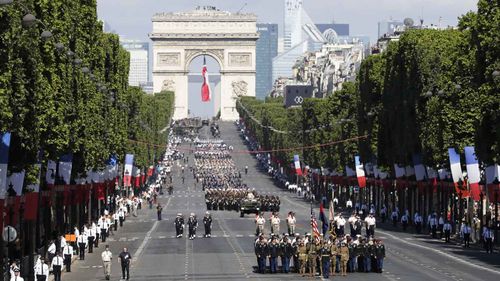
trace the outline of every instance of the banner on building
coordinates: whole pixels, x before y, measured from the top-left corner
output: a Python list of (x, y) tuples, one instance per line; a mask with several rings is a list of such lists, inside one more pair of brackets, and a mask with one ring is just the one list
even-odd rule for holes
[(61, 157), (59, 162), (58, 173), (59, 177), (63, 180), (64, 185), (69, 185), (71, 182), (72, 161), (73, 156), (72, 154), (66, 154)]
[(420, 154), (414, 154), (412, 158), (413, 158), (413, 160), (415, 175), (417, 181), (422, 181), (426, 179), (426, 170), (424, 165), (423, 164), (422, 158)]
[(298, 176), (302, 176), (302, 172), (300, 162), (299, 155), (294, 155), (294, 164), (296, 173)]
[(461, 170), (460, 156), (455, 150), (454, 148), (450, 148), (448, 149), (449, 155), (450, 167), (451, 173), (453, 180), (454, 183), (458, 183), (459, 181), (463, 181), (462, 168)]
[(476, 156), (474, 147), (470, 146), (466, 146), (468, 147), (465, 147), (465, 151), (466, 167), (469, 185), (471, 189), (475, 189), (479, 190), (480, 174), (479, 165), (478, 160)]

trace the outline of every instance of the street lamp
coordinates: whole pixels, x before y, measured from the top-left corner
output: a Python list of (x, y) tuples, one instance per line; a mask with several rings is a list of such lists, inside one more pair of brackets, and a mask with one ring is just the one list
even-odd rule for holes
[(29, 13), (23, 17), (22, 22), (23, 26), (27, 27), (31, 27), (32, 26), (36, 23), (37, 19), (36, 18), (33, 14)]

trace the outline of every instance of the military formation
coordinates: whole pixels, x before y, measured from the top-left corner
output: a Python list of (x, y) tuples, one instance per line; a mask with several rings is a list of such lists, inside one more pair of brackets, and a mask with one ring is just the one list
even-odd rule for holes
[(258, 194), (255, 190), (251, 190), (247, 185), (242, 182), (242, 177), (241, 173), (236, 166), (231, 156), (232, 147), (220, 140), (201, 140), (197, 139), (195, 143), (196, 149), (194, 153), (195, 157), (195, 164), (192, 170), (193, 176), (202, 187), (205, 192), (205, 198), (207, 210), (239, 211), (242, 201), (249, 198), (258, 202), (259, 210), (264, 211), (278, 212), (280, 204), (279, 197), (274, 195), (266, 195)]
[(259, 206), (259, 210), (266, 212), (279, 212), (280, 208), (280, 200), (278, 196), (272, 195), (260, 195), (254, 190), (250, 190), (245, 187), (242, 188), (224, 189), (205, 189), (205, 198), (207, 210), (215, 210), (236, 211), (240, 211), (241, 202), (246, 199), (251, 198), (257, 200)]
[(255, 252), (257, 260), (257, 266), (256, 271), (260, 273), (288, 273), (293, 272), (305, 276), (314, 277), (318, 275), (327, 278), (337, 275), (345, 276), (349, 273), (360, 272), (375, 272), (382, 273), (385, 255), (385, 246), (381, 240), (371, 238), (367, 239), (359, 235), (353, 238), (349, 234), (338, 237), (333, 233), (327, 238), (322, 235), (313, 237), (308, 233), (303, 236), (297, 233), (293, 235), (285, 233), (282, 235), (270, 235), (269, 239), (263, 234), (259, 235), (255, 242)]

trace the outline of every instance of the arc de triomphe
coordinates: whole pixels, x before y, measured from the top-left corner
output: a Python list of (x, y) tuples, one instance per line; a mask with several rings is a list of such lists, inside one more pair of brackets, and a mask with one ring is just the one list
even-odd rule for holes
[[(256, 16), (252, 14), (231, 13), (210, 8), (205, 8), (188, 12), (168, 13), (160, 13), (153, 16), (153, 31), (149, 35), (153, 43), (153, 84), (155, 93), (164, 90), (170, 90), (175, 92), (175, 106), (174, 119), (176, 120), (188, 117), (188, 80), (189, 66), (192, 60), (201, 55), (207, 55), (212, 57), (219, 63), (221, 79), (220, 84), (220, 111), (222, 120), (236, 120), (238, 116), (235, 106), (237, 96), (255, 96), (255, 48), (258, 37), (256, 25)], [(190, 98), (201, 98), (200, 96)]]

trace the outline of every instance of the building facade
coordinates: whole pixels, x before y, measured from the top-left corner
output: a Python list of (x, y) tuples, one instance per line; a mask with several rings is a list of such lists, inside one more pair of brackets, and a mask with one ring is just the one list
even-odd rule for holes
[(272, 88), (273, 82), (272, 78), (273, 64), (273, 60), (278, 54), (278, 24), (265, 24), (261, 23), (257, 25), (257, 31), (259, 34), (259, 38), (256, 43), (256, 97), (259, 99), (264, 99), (268, 94)]
[(130, 40), (128, 41), (122, 41), (121, 43), (122, 47), (130, 53), (130, 60), (129, 83), (130, 86), (139, 86), (148, 82), (149, 82), (148, 76), (149, 76), (149, 42), (143, 42)]

